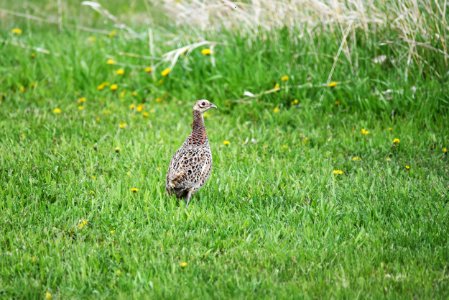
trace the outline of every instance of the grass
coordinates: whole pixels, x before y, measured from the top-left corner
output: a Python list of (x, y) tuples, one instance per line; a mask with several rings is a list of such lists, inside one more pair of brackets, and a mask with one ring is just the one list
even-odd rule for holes
[[(0, 296), (4, 298), (43, 298), (48, 291), (55, 299), (82, 298), (449, 298), (449, 205), (449, 166), (444, 147), (449, 147), (447, 76), (444, 58), (434, 57), (426, 64), (405, 65), (402, 54), (382, 43), (390, 35), (356, 35), (356, 46), (348, 58), (342, 54), (332, 77), (337, 87), (327, 87), (328, 79), (342, 36), (328, 34), (295, 38), (295, 32), (280, 30), (250, 39), (228, 32), (210, 34), (209, 41), (221, 39), (214, 52), (215, 64), (198, 49), (180, 60), (167, 78), (159, 74), (169, 63), (163, 63), (150, 75), (142, 69), (153, 64), (146, 59), (120, 56), (119, 51), (148, 55), (147, 40), (126, 39), (121, 32), (113, 39), (69, 29), (59, 32), (56, 26), (33, 24), (11, 17), (1, 21), (0, 80)], [(211, 179), (193, 199), (188, 209), (164, 193), (165, 175), (170, 158), (189, 133), (193, 101), (206, 97), (221, 108), (208, 114), (206, 124), (215, 162)], [(164, 33), (154, 32), (157, 56), (179, 46), (164, 43)], [(259, 92), (272, 89), (277, 82), (282, 90), (254, 99), (241, 99), (244, 91)], [(104, 81), (118, 84), (118, 91), (96, 89)], [(50, 55), (16, 45), (48, 48)], [(389, 57), (383, 65), (371, 62), (381, 54)], [(19, 37), (9, 32), (14, 26), (24, 30)], [(131, 105), (145, 104), (142, 112), (130, 109)], [(117, 61), (117, 65), (106, 65), (108, 57)], [(115, 75), (118, 68), (125, 68), (125, 75)], [(280, 80), (282, 75), (289, 75), (287, 83)], [(334, 175), (333, 170), (343, 170), (343, 175)], [(86, 103), (78, 104), (80, 97), (86, 97)]]

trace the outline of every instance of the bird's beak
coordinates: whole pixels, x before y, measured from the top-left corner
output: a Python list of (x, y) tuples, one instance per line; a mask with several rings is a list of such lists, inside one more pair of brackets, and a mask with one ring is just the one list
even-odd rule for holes
[(217, 110), (217, 106), (215, 104), (211, 103), (209, 104), (211, 104), (210, 108), (216, 108)]

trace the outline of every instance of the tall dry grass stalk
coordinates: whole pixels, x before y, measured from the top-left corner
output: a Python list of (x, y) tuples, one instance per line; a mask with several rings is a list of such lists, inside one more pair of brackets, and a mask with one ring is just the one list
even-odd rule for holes
[[(163, 8), (171, 19), (175, 21), (177, 25), (196, 31), (204, 31), (235, 30), (249, 34), (256, 34), (263, 30), (268, 31), (285, 27), (292, 29), (305, 30), (312, 34), (325, 31), (330, 32), (346, 32), (349, 27), (351, 31), (362, 30), (368, 35), (386, 29), (394, 33), (400, 41), (388, 41), (392, 43), (402, 42), (407, 48), (407, 62), (411, 63), (412, 59), (421, 60), (419, 50), (424, 48), (438, 55), (443, 55), (446, 61), (449, 57), (447, 44), (449, 35), (448, 16), (448, 5), (447, 0), (393, 0), (389, 1), (379, 0), (250, 0), (239, 2), (224, 0), (163, 0)], [(343, 49), (346, 53), (349, 49)]]

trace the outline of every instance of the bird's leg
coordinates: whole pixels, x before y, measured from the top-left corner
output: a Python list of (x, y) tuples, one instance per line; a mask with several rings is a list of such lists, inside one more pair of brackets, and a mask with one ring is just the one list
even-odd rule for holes
[(186, 208), (188, 207), (192, 194), (192, 190), (189, 190), (186, 197), (185, 202), (186, 200)]

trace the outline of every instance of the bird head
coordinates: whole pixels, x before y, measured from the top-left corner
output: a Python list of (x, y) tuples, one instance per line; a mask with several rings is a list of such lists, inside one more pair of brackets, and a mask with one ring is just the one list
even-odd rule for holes
[(200, 100), (198, 100), (195, 104), (193, 108), (193, 110), (198, 111), (202, 113), (203, 113), (208, 110), (212, 108), (217, 108), (217, 106), (209, 101), (204, 99)]

